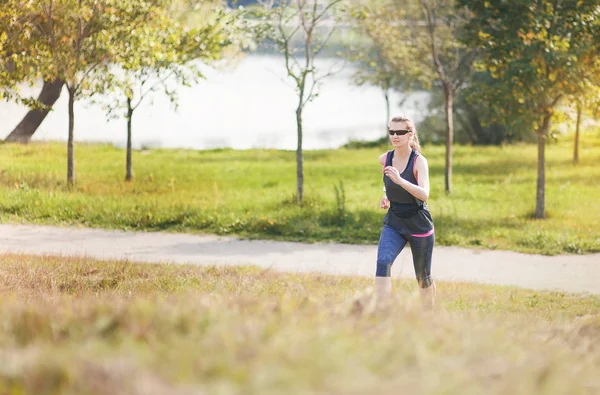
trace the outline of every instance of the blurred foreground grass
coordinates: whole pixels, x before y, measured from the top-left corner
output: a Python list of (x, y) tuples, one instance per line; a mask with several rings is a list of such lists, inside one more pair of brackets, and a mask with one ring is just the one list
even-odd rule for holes
[(443, 282), (438, 284), (438, 304), (433, 312), (421, 312), (415, 281), (395, 280), (393, 309), (373, 310), (369, 278), (281, 273), (250, 267), (206, 267), (138, 264), (67, 258), (0, 255), (0, 394), (325, 394), (582, 394), (600, 393), (600, 301), (599, 297), (532, 291), (514, 288)]

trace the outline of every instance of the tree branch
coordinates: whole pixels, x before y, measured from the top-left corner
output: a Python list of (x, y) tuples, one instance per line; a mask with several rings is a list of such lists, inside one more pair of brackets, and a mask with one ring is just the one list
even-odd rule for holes
[(147, 90), (143, 93), (140, 94), (140, 98), (138, 102), (133, 109), (135, 110), (141, 103), (148, 93), (153, 92), (158, 86), (162, 84), (178, 70), (173, 69), (175, 70), (171, 70), (171, 72), (166, 75), (161, 79), (154, 84)]
[(75, 92), (78, 92), (82, 84), (90, 73), (97, 67), (104, 62), (102, 61), (98, 61), (100, 62), (96, 62), (92, 67), (87, 70), (81, 78), (78, 83), (75, 84), (74, 88)]
[(301, 68), (294, 56), (291, 56), (292, 49), (290, 49), (289, 41), (298, 30), (299, 26), (294, 29), (289, 37), (286, 35), (285, 30), (283, 24), (283, 14), (284, 10), (281, 8), (281, 14), (279, 14), (278, 23), (277, 29), (278, 29), (281, 35), (282, 42), (280, 46), (284, 55), (285, 61), (286, 70), (288, 71), (288, 75), (292, 77), (296, 82), (298, 86), (300, 83), (299, 78), (294, 72), (293, 67), (289, 62), (293, 62), (296, 67)]
[(429, 7), (428, 0), (419, 0), (421, 5), (424, 10), (427, 21), (430, 38), (430, 43), (432, 55), (437, 71), (443, 84), (447, 84), (447, 77), (444, 70), (440, 60), (435, 38), (435, 29), (437, 21), (433, 10)]
[(327, 34), (323, 40), (318, 44), (318, 47), (315, 52), (314, 50), (314, 55), (317, 56), (326, 45), (333, 33), (333, 32), (337, 30), (336, 27), (333, 27)]

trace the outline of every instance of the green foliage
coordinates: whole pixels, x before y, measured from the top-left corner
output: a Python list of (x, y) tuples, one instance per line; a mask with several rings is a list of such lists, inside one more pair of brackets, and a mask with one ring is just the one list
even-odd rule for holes
[(493, 109), (494, 118), (498, 120), (516, 119), (542, 134), (548, 133), (549, 129), (544, 127), (543, 117), (552, 116), (557, 105), (566, 95), (591, 85), (591, 79), (584, 78), (584, 72), (597, 64), (598, 53), (597, 38), (600, 34), (598, 1), (561, 0), (557, 1), (546, 0), (513, 2), (494, 0), (482, 2), (472, 2), (461, 0), (460, 3), (472, 12), (472, 18), (465, 28), (465, 43), (481, 48), (480, 70), (486, 68), (498, 83), (489, 86), (482, 85), (478, 93), (474, 94), (472, 100), (479, 100), (481, 95), (486, 96)]
[(361, 34), (368, 38), (369, 45), (356, 48), (351, 45), (346, 55), (353, 63), (357, 64), (357, 70), (353, 76), (355, 84), (360, 86), (367, 84), (379, 87), (384, 91), (393, 90), (408, 90), (415, 87), (415, 82), (408, 72), (409, 62), (405, 53), (408, 47), (398, 45), (395, 50), (402, 52), (394, 56), (389, 56), (388, 41), (381, 38), (386, 32), (381, 31), (386, 28), (384, 18), (390, 18), (386, 13), (389, 9), (382, 7), (381, 2), (371, 1), (367, 3), (351, 3), (344, 14), (344, 20), (351, 24)]
[(476, 3), (460, 0), (459, 4), (469, 8), (473, 16), (464, 29), (464, 43), (481, 48), (480, 69), (487, 68), (497, 83), (482, 86), (475, 91), (471, 100), (478, 100), (482, 95), (493, 105), (492, 119), (506, 119), (519, 121), (521, 128), (534, 129), (538, 137), (538, 176), (536, 194), (536, 218), (545, 218), (545, 141), (552, 132), (551, 121), (558, 121), (563, 114), (556, 111), (559, 104), (568, 94), (581, 93), (581, 86), (591, 82), (585, 78), (588, 69), (596, 67), (599, 47), (597, 38), (600, 34), (600, 2), (596, 0), (584, 2), (577, 0), (534, 0), (515, 2), (493, 0)]
[(422, 56), (430, 51), (427, 45), (427, 30), (418, 24), (420, 13), (419, 6), (417, 1), (406, 2), (399, 7), (394, 1), (371, 1), (364, 3), (356, 3), (350, 9), (348, 14), (351, 22), (356, 25), (359, 30), (369, 37), (373, 44), (371, 53), (358, 52), (357, 57), (363, 64), (362, 70), (357, 76), (357, 82), (367, 81), (376, 83), (383, 88), (389, 88), (399, 84), (409, 88), (417, 83), (427, 88), (431, 87), (431, 83), (435, 76), (429, 56)]
[(371, 141), (353, 140), (349, 141), (348, 143), (344, 144), (343, 148), (352, 149), (377, 148), (381, 148), (379, 149), (385, 150), (389, 149), (390, 145), (390, 141), (388, 135)]
[(18, 101), (22, 103), (29, 104), (26, 99), (21, 96), (17, 84), (28, 81), (28, 75), (35, 72), (27, 60), (28, 56), (28, 52), (23, 50), (26, 46), (21, 45), (23, 38), (33, 34), (31, 26), (34, 23), (40, 21), (38, 15), (28, 12), (29, 4), (23, 4), (18, 0), (5, 0), (0, 3), (0, 99), (5, 99)]
[[(161, 88), (173, 102), (177, 102), (175, 85), (190, 85), (202, 77), (199, 68), (201, 62), (208, 63), (218, 60), (225, 51), (232, 51), (249, 43), (240, 32), (243, 28), (238, 13), (230, 11), (220, 1), (210, 0), (194, 3), (192, 12), (183, 12), (177, 8), (179, 4), (164, 0), (108, 0), (100, 2), (89, 0), (31, 0), (18, 7), (14, 0), (0, 6), (0, 25), (5, 26), (0, 35), (0, 83), (8, 92), (19, 82), (53, 81), (57, 79), (64, 81), (69, 92), (70, 109), (78, 98), (96, 96), (112, 90), (121, 91), (123, 100), (111, 100), (107, 107), (110, 115), (123, 108), (129, 118), (145, 96)], [(74, 163), (71, 145), (74, 133), (74, 115), (69, 116), (68, 182), (73, 183)], [(191, 15), (203, 15), (201, 22), (190, 28), (185, 24)], [(6, 71), (9, 64), (13, 70)]]
[(103, 91), (116, 91), (121, 93), (115, 102), (114, 98), (103, 102), (110, 117), (120, 110), (127, 114), (127, 99), (131, 100), (132, 113), (145, 98), (154, 92), (161, 90), (169, 97), (173, 104), (177, 106), (177, 86), (190, 86), (204, 77), (199, 67), (219, 61), (224, 55), (230, 56), (252, 44), (248, 33), (242, 30), (247, 26), (240, 24), (241, 18), (239, 13), (228, 10), (220, 1), (209, 0), (189, 5), (168, 2), (155, 6), (149, 14), (115, 43), (116, 63), (121, 70), (103, 81)]
[(24, 28), (30, 32), (15, 43), (32, 49), (27, 54), (24, 62), (32, 72), (27, 77), (33, 81), (40, 77), (45, 80), (60, 79), (66, 81), (68, 88), (76, 97), (87, 96), (97, 93), (94, 78), (105, 78), (111, 74), (109, 66), (115, 61), (117, 56), (116, 45), (122, 40), (130, 27), (140, 23), (146, 18), (152, 16), (152, 11), (155, 1), (137, 0), (122, 1), (110, 0), (101, 2), (68, 0), (55, 0), (50, 3), (39, 1), (30, 1), (18, 12), (25, 17), (35, 15), (40, 23), (31, 17), (25, 19)]
[[(495, 117), (495, 111), (485, 99), (476, 102), (468, 99), (472, 94), (480, 89), (480, 84), (490, 85), (494, 83), (493, 79), (486, 72), (472, 72), (467, 85), (461, 93), (454, 98), (454, 141), (459, 144), (490, 145), (510, 144), (520, 142), (535, 142), (535, 135), (527, 128), (512, 119), (510, 123), (506, 120)], [(428, 114), (419, 124), (419, 138), (421, 143), (429, 143), (440, 144), (445, 141), (446, 131), (445, 116), (443, 104), (445, 99), (442, 91), (434, 90), (429, 93)], [(493, 117), (496, 121), (490, 121)]]

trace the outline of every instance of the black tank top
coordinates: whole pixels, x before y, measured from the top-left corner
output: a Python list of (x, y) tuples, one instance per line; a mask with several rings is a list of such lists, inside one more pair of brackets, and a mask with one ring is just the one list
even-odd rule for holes
[[(383, 222), (395, 228), (402, 233), (417, 234), (423, 234), (433, 229), (433, 222), (426, 203), (413, 196), (403, 188), (396, 184), (384, 174), (383, 179), (386, 190), (386, 194), (390, 203), (390, 207)], [(418, 185), (414, 172), (414, 168), (416, 160), (419, 155), (418, 151), (412, 150), (406, 167), (400, 174), (402, 178), (416, 185)], [(396, 151), (392, 150), (388, 152), (386, 160), (386, 166), (392, 166), (394, 153)]]
[[(386, 194), (389, 200), (392, 209), (413, 208), (418, 205), (422, 205), (422, 202), (393, 181), (384, 174), (383, 182), (386, 188)], [(414, 174), (414, 165), (419, 154), (414, 150), (412, 150), (405, 169), (400, 174), (401, 177), (413, 184), (418, 185), (417, 179)], [(388, 152), (385, 166), (392, 166), (395, 151), (393, 150)]]

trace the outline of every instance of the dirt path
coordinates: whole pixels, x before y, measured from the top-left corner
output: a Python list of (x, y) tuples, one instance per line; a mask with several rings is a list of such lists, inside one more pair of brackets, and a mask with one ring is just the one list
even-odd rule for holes
[[(376, 245), (310, 244), (287, 242), (245, 240), (229, 237), (151, 232), (128, 232), (81, 228), (65, 228), (45, 226), (0, 225), (0, 252), (84, 256), (102, 259), (117, 259), (161, 263), (189, 263), (201, 265), (221, 264), (226, 265), (250, 264), (282, 271), (307, 272), (370, 276), (374, 274), (376, 254)], [(534, 289), (545, 289), (600, 294), (600, 254), (584, 255), (541, 256), (504, 251), (474, 250), (455, 247), (435, 247), (431, 272), (436, 279), (519, 286)], [(392, 270), (393, 276), (414, 277), (410, 252), (406, 248), (396, 261)]]

